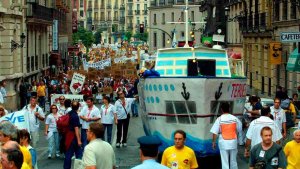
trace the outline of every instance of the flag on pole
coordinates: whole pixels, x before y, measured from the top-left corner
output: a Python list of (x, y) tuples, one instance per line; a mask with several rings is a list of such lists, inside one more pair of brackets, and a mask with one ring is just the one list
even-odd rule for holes
[(176, 48), (178, 44), (177, 40), (176, 39), (176, 33), (174, 30), (173, 34), (172, 47), (172, 48)]
[(26, 130), (30, 131), (29, 128), (29, 124), (28, 113), (24, 110), (20, 110), (22, 111), (18, 111), (11, 113), (10, 113), (0, 118), (0, 122), (5, 121), (9, 121), (13, 124), (19, 129), (28, 129)]

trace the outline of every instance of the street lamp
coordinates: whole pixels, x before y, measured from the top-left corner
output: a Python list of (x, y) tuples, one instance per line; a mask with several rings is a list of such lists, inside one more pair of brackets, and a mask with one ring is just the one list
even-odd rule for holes
[(17, 48), (22, 48), (24, 46), (25, 40), (26, 37), (24, 33), (23, 32), (20, 36), (20, 38), (21, 44), (19, 44), (13, 40), (11, 40), (11, 52), (12, 52)]

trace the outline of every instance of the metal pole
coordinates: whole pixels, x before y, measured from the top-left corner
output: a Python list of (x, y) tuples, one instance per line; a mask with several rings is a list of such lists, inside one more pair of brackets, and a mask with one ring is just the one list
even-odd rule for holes
[(188, 40), (188, 0), (185, 0), (186, 5), (185, 8), (185, 43), (184, 47), (189, 47)]

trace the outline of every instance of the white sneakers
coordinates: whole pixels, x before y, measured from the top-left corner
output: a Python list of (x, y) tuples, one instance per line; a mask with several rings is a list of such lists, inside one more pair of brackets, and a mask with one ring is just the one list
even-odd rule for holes
[(56, 157), (59, 158), (60, 156), (59, 152), (58, 154), (57, 152)]
[(122, 144), (123, 147), (127, 147), (127, 144), (125, 143)]
[(120, 148), (120, 143), (116, 143), (116, 148)]
[(48, 154), (48, 159), (51, 159), (52, 155), (51, 157), (51, 154)]

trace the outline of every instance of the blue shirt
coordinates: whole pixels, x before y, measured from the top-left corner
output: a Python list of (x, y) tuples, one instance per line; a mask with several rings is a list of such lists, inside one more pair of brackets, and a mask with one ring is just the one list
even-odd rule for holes
[(147, 159), (149, 160), (144, 160), (142, 164), (139, 165), (132, 168), (133, 169), (169, 169), (169, 168), (156, 162), (154, 159)]
[(76, 111), (72, 110), (69, 112), (70, 117), (69, 120), (69, 128), (71, 131), (75, 131), (75, 127), (76, 127), (80, 128), (81, 126), (79, 119), (79, 117)]

